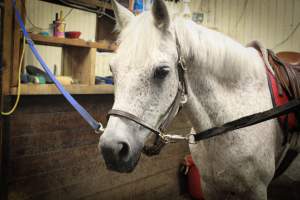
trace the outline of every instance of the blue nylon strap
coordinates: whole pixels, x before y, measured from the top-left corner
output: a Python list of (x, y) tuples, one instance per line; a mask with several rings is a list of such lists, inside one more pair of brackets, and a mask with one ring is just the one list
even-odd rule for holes
[(25, 26), (19, 12), (16, 7), (15, 0), (13, 0), (13, 4), (15, 11), (16, 16), (20, 26), (29, 46), (36, 58), (39, 62), (48, 75), (55, 84), (58, 89), (67, 100), (79, 113), (95, 131), (99, 131), (102, 126), (99, 122), (98, 122), (80, 105), (64, 88), (56, 78), (49, 68), (48, 67), (40, 55), (35, 47), (34, 43), (31, 39), (27, 31), (26, 30)]

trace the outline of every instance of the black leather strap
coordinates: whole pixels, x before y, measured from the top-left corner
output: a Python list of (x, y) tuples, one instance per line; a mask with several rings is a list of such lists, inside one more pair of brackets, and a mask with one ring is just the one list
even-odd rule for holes
[(125, 118), (135, 122), (154, 133), (160, 136), (161, 132), (165, 131), (168, 126), (176, 115), (181, 105), (181, 101), (182, 89), (180, 84), (176, 95), (172, 103), (168, 109), (165, 115), (161, 118), (157, 124), (157, 126), (153, 126), (149, 124), (145, 121), (133, 114), (126, 111), (115, 109), (113, 109), (109, 111), (107, 116), (111, 116), (111, 115)]
[(130, 120), (135, 122), (140, 125), (148, 129), (152, 132), (158, 135), (160, 135), (160, 131), (157, 128), (150, 125), (146, 122), (140, 118), (128, 112), (120, 110), (114, 109), (113, 109), (108, 112), (108, 116), (114, 115), (113, 116), (123, 117)]
[(246, 127), (260, 123), (268, 120), (273, 119), (292, 112), (299, 111), (300, 109), (300, 99), (295, 99), (282, 106), (275, 107), (269, 110), (251, 115), (243, 117), (225, 124), (219, 127), (215, 127), (201, 132), (197, 133), (194, 135), (195, 141), (198, 141), (210, 138), (216, 136), (221, 135), (229, 131), (231, 131)]

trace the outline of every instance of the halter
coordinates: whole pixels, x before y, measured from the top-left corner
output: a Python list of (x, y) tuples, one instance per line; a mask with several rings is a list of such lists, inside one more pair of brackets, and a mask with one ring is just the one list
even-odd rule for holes
[(178, 39), (176, 32), (175, 31), (176, 42), (176, 46), (178, 54), (177, 68), (178, 72), (178, 80), (179, 78), (177, 93), (173, 101), (169, 107), (166, 113), (160, 119), (157, 124), (158, 125), (153, 125), (149, 124), (145, 121), (139, 117), (133, 114), (126, 111), (115, 109), (110, 110), (107, 116), (113, 116), (122, 117), (135, 122), (136, 123), (149, 130), (156, 135), (156, 140), (153, 146), (145, 146), (143, 150), (145, 154), (149, 156), (158, 154), (164, 145), (170, 142), (170, 139), (177, 139), (165, 134), (166, 129), (182, 107), (187, 101), (186, 73), (186, 69), (184, 60), (181, 55), (180, 51), (180, 47)]

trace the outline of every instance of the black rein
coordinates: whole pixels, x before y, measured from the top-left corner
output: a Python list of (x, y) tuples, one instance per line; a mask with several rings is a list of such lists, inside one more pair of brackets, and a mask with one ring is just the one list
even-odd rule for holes
[(219, 127), (210, 128), (210, 129), (197, 133), (193, 135), (196, 142), (197, 141), (198, 141), (210, 138), (216, 136), (221, 135), (229, 131), (233, 131), (238, 129), (243, 128), (263, 122), (272, 119), (280, 117), (280, 116), (294, 112), (300, 112), (300, 99), (294, 99), (284, 105), (275, 107), (269, 110), (262, 112), (243, 117), (233, 121), (226, 123)]

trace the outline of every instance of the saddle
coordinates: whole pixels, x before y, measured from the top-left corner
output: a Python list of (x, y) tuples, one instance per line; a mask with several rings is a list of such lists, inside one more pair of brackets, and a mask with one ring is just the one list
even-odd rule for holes
[[(294, 52), (280, 52), (276, 54), (270, 49), (265, 49), (258, 41), (254, 41), (247, 45), (248, 47), (252, 47), (258, 51), (262, 58), (266, 66), (268, 77), (270, 90), (274, 106), (279, 106), (284, 104), (291, 100), (296, 99), (300, 99), (300, 53)], [(280, 125), (284, 132), (296, 132), (300, 134), (300, 111), (296, 111), (296, 112), (279, 118)]]
[[(294, 99), (300, 99), (300, 53), (294, 52), (280, 52), (275, 55), (271, 50), (268, 50), (268, 59), (274, 71), (276, 79), (278, 82), (279, 95), (283, 95), (283, 90), (284, 90), (289, 100)], [(298, 155), (300, 151), (300, 110), (296, 111), (296, 112), (286, 116), (282, 116), (286, 119), (279, 119), (279, 122), (281, 122), (281, 127), (284, 132), (285, 136), (286, 148), (286, 153), (283, 153), (278, 165), (276, 171), (274, 178), (279, 176), (284, 173), (287, 168), (288, 168)]]
[(271, 50), (268, 50), (269, 54), (269, 61), (274, 71), (277, 78), (280, 83), (279, 85), (283, 87), (286, 91), (287, 92), (290, 99), (300, 99), (300, 53), (294, 52), (280, 52), (275, 55)]
[[(275, 78), (277, 85), (277, 94), (274, 95), (275, 91), (274, 84), (271, 83), (271, 87), (273, 92), (273, 101), (275, 105), (287, 103), (289, 101), (295, 99), (300, 99), (300, 53), (294, 52), (280, 52), (276, 54), (272, 51), (268, 49), (268, 60), (274, 72), (275, 76), (272, 78), (269, 72), (269, 79)], [(279, 120), (281, 127), (285, 133), (286, 138), (285, 142), (289, 142), (292, 148), (297, 150), (299, 153), (300, 149), (300, 115), (300, 111), (296, 111), (286, 116), (282, 116)]]
[[(274, 106), (283, 105), (289, 101), (295, 99), (300, 99), (300, 53), (294, 52), (280, 52), (276, 54), (272, 51), (263, 47), (258, 41), (254, 41), (247, 45), (248, 47), (252, 47), (258, 51), (262, 58), (266, 66), (270, 90)], [(281, 175), (290, 165), (297, 156), (300, 151), (300, 110), (299, 110), (284, 116), (279, 117), (278, 120), (283, 132), (284, 136), (283, 146), (283, 150), (279, 159), (276, 165), (276, 171), (274, 177), (275, 178)]]

